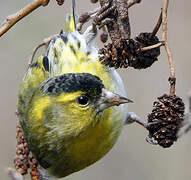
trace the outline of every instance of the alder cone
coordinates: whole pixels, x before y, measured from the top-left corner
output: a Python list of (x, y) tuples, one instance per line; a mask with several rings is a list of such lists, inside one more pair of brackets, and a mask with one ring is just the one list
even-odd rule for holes
[(16, 137), (17, 141), (16, 150), (16, 157), (14, 159), (14, 165), (16, 170), (22, 175), (24, 175), (28, 173), (29, 164), (28, 162), (28, 158), (29, 152), (30, 152), (26, 141), (23, 136), (21, 125), (18, 122), (17, 127), (17, 132)]
[(148, 127), (149, 133), (149, 138), (153, 138), (158, 144), (164, 148), (168, 148), (169, 147), (176, 141), (177, 141), (177, 134), (182, 125), (184, 114), (185, 107), (183, 102), (181, 98), (175, 95), (176, 96), (170, 96), (166, 94), (162, 95), (164, 96), (158, 97), (158, 101), (153, 102), (153, 108), (152, 112), (148, 115), (148, 123), (153, 123), (152, 125)]
[(141, 48), (144, 47), (150, 46), (158, 43), (159, 41), (157, 36), (152, 36), (151, 33), (141, 33), (134, 39), (130, 39), (128, 40), (124, 39), (120, 39), (117, 47), (110, 43), (106, 44), (103, 48), (99, 50), (99, 60), (105, 65), (110, 67), (119, 68), (123, 68), (132, 67), (136, 69), (144, 69), (150, 67), (154, 62), (158, 60), (158, 56), (160, 55), (160, 47), (145, 51), (140, 51)]
[[(131, 62), (131, 66), (135, 68), (136, 69), (144, 69), (150, 67), (154, 62), (158, 60), (158, 56), (160, 55), (160, 47), (152, 49), (151, 50), (143, 51), (138, 52), (137, 56), (135, 60)], [(140, 33), (136, 38), (135, 36), (135, 41), (138, 43), (141, 48), (144, 47), (150, 46), (155, 44), (159, 43), (159, 40), (157, 36), (153, 36), (151, 35), (153, 34), (145, 32), (147, 33)]]

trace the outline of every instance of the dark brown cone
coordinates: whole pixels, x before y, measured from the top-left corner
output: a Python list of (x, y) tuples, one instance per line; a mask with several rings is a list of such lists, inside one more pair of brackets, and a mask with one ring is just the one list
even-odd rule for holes
[(158, 144), (164, 148), (167, 148), (171, 146), (177, 139), (177, 134), (182, 125), (184, 114), (185, 107), (183, 102), (181, 98), (175, 95), (173, 97), (166, 94), (162, 95), (164, 96), (158, 97), (158, 101), (153, 102), (153, 108), (152, 113), (148, 115), (148, 123), (153, 123), (152, 125), (148, 127), (149, 133), (149, 138), (152, 138), (158, 142)]
[(138, 50), (140, 49), (140, 48), (153, 45), (158, 43), (159, 41), (157, 37), (153, 36), (152, 38), (151, 33), (142, 33), (134, 39), (131, 39), (127, 40), (123, 39), (119, 40), (119, 44), (116, 48), (113, 44), (108, 44), (103, 47), (105, 48), (100, 49), (99, 52), (100, 61), (105, 65), (110, 67), (121, 68), (133, 67), (136, 69), (144, 69), (150, 67), (154, 62), (158, 60), (157, 58), (160, 54), (160, 48), (157, 48), (142, 52)]
[(110, 67), (121, 68), (126, 68), (129, 66), (129, 62), (134, 60), (136, 55), (136, 49), (140, 48), (135, 46), (137, 46), (137, 45), (134, 40), (130, 39), (131, 40), (127, 40), (121, 39), (119, 42), (119, 43), (118, 47), (114, 47), (114, 45), (110, 43), (106, 44), (103, 48), (99, 50), (100, 60), (103, 64)]
[(21, 125), (18, 122), (17, 127), (17, 132), (16, 137), (17, 141), (16, 150), (16, 156), (14, 160), (15, 169), (22, 175), (28, 174), (27, 173), (29, 166), (28, 160), (29, 150), (27, 143), (23, 136), (22, 131)]
[[(160, 54), (160, 48), (158, 47), (153, 49), (141, 52), (138, 53), (135, 61), (133, 61), (131, 66), (135, 68), (136, 69), (144, 69), (150, 67), (154, 62), (158, 60), (157, 58)], [(140, 45), (141, 48), (144, 47), (150, 46), (155, 44), (159, 43), (159, 40), (157, 36), (151, 36), (151, 33), (147, 33), (147, 32), (145, 33), (141, 33), (135, 38), (136, 42)]]

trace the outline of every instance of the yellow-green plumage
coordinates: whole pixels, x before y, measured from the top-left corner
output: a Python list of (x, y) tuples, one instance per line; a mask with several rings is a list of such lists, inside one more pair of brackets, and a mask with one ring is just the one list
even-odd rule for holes
[(97, 51), (91, 44), (87, 44), (84, 36), (75, 31), (74, 14), (68, 23), (67, 28), (68, 33), (60, 35), (51, 42), (47, 54), (49, 62), (48, 70), (44, 65), (42, 56), (37, 59), (29, 69), (26, 74), (20, 87), (18, 107), (20, 120), (24, 133), (26, 139), (32, 152), (39, 162), (41, 166), (48, 170), (51, 175), (58, 177), (63, 177), (80, 170), (95, 162), (105, 155), (112, 147), (115, 143), (119, 135), (125, 119), (124, 106), (113, 106), (96, 115), (95, 108), (93, 104), (86, 106), (82, 106), (76, 103), (76, 98), (85, 93), (84, 91), (68, 92), (63, 92), (59, 94), (44, 94), (41, 89), (48, 79), (70, 73), (87, 73), (99, 77), (102, 81), (105, 87), (112, 92), (120, 93), (120, 89), (119, 84), (113, 74), (116, 73), (102, 65), (98, 60)]

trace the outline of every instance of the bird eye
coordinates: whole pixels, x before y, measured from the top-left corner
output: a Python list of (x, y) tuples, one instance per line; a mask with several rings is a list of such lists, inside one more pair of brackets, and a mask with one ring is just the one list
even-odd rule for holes
[(86, 95), (82, 95), (77, 98), (77, 103), (81, 104), (82, 105), (87, 105), (89, 101), (89, 97)]

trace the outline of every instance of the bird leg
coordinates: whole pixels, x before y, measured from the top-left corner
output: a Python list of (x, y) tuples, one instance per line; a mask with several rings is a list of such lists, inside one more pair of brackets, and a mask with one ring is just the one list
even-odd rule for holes
[[(149, 123), (144, 121), (137, 115), (133, 112), (129, 112), (125, 122), (125, 124), (129, 124), (135, 122), (139, 124), (148, 130), (158, 123), (158, 121)], [(154, 140), (151, 136), (147, 136), (149, 137), (146, 137), (146, 141), (149, 143), (153, 145), (157, 145), (158, 143), (158, 142)]]
[(159, 122), (157, 120), (154, 122), (146, 122), (139, 117), (138, 115), (133, 112), (129, 112), (126, 119), (125, 124), (125, 125), (128, 124), (135, 122), (139, 124), (144, 127), (144, 128), (149, 129), (154, 125), (155, 125)]
[(125, 122), (125, 124), (129, 124), (135, 122), (146, 128), (147, 128), (148, 124), (148, 123), (142, 120), (141, 119), (140, 117), (133, 112), (129, 112)]

